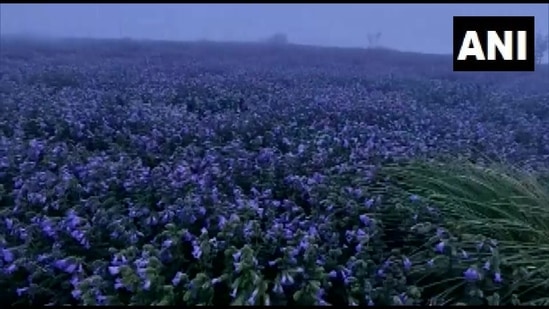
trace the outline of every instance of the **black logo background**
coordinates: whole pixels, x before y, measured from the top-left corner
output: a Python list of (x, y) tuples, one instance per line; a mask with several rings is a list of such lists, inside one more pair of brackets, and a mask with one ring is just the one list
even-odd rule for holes
[[(533, 16), (507, 16), (503, 17), (497, 16), (454, 16), (453, 21), (453, 67), (454, 71), (535, 71), (535, 21)], [(486, 47), (487, 31), (497, 31), (499, 36), (503, 38), (503, 31), (517, 31), (522, 30), (527, 31), (527, 60), (517, 61), (504, 61), (498, 51), (496, 60), (477, 61), (473, 56), (464, 61), (458, 61), (457, 59), (466, 31), (477, 31), (481, 43), (486, 54)], [(516, 55), (516, 50), (514, 50), (514, 59)]]

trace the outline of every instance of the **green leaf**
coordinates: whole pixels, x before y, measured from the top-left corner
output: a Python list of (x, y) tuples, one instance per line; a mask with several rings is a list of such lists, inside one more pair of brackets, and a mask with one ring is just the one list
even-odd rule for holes
[(309, 281), (310, 285), (315, 289), (317, 290), (320, 289), (320, 284), (321, 284), (320, 282), (316, 280), (311, 280), (313, 281)]
[(184, 293), (183, 300), (188, 303), (191, 297), (192, 293), (191, 291), (188, 291)]
[(517, 306), (521, 304), (521, 302), (516, 294), (513, 294), (511, 298), (511, 302), (513, 306), (514, 305)]
[(494, 293), (493, 295), (486, 297), (487, 300), (489, 305), (492, 306), (499, 306), (500, 304), (500, 297), (498, 293)]
[(392, 299), (392, 305), (403, 305), (403, 304), (399, 296), (393, 296)]
[(294, 301), (298, 302), (301, 298), (303, 293), (302, 290), (300, 290), (296, 291), (293, 295), (293, 297)]

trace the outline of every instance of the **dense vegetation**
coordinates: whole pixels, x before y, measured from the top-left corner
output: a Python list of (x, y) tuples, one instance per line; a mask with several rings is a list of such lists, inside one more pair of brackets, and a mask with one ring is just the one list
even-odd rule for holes
[(0, 53), (0, 296), (4, 303), (33, 305), (56, 304), (222, 305), (231, 304), (341, 305), (516, 304), (549, 304), (549, 182), (545, 172), (549, 162), (549, 85), (547, 68), (524, 74), (459, 74), (451, 72), (451, 60), (443, 56), (409, 54), (387, 50), (335, 49), (300, 46), (227, 43), (187, 43), (76, 40), (59, 42), (2, 42)]

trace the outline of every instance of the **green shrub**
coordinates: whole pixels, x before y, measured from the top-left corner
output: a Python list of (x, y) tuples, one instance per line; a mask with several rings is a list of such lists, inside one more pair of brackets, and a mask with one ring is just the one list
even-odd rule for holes
[[(436, 256), (432, 274), (422, 273), (417, 284), (427, 290), (425, 294), (434, 294), (437, 303), (496, 304), (514, 304), (545, 305), (549, 304), (549, 222), (549, 188), (546, 176), (525, 172), (515, 168), (494, 164), (490, 166), (480, 166), (464, 162), (438, 163), (413, 162), (408, 164), (391, 165), (383, 169), (381, 173), (390, 183), (395, 195), (405, 196), (411, 194), (421, 199), (440, 215), (446, 229), (438, 228), (437, 235), (420, 250), (410, 257), (417, 259), (426, 258), (432, 255), (433, 245), (437, 244), (444, 247), (441, 256)], [(422, 222), (413, 228), (427, 230), (434, 228), (429, 222)], [(472, 272), (478, 272), (478, 280), (459, 280)]]

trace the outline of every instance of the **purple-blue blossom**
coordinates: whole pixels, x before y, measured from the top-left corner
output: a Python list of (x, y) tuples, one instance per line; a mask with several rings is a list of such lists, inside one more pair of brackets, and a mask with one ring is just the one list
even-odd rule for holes
[(177, 286), (180, 282), (183, 277), (183, 273), (181, 272), (177, 272), (173, 278), (172, 280), (172, 284), (175, 286)]
[(445, 247), (445, 243), (442, 241), (440, 241), (435, 247), (435, 251), (438, 253), (444, 253)]
[(120, 267), (118, 266), (109, 266), (108, 269), (109, 273), (114, 276), (119, 274), (120, 271)]
[(371, 220), (368, 216), (369, 215), (363, 214), (359, 216), (360, 221), (365, 225), (367, 226), (369, 225)]
[(496, 272), (495, 271), (493, 279), (495, 281), (493, 282), (500, 283), (503, 281), (502, 276), (500, 272)]
[(14, 261), (14, 254), (10, 251), (12, 250), (6, 249), (2, 249), (1, 252), (2, 252), (3, 260), (8, 263), (10, 263)]
[(404, 269), (408, 271), (409, 270), (411, 269), (412, 263), (408, 257), (404, 257), (403, 260), (403, 265)]
[(476, 269), (472, 267), (470, 267), (463, 273), (465, 280), (473, 282), (479, 280), (480, 276), (480, 275)]

